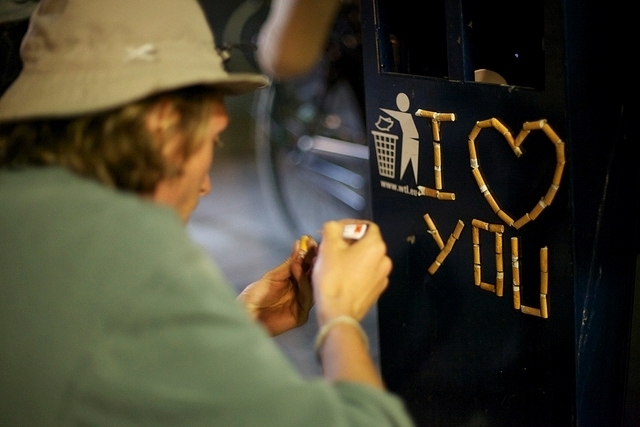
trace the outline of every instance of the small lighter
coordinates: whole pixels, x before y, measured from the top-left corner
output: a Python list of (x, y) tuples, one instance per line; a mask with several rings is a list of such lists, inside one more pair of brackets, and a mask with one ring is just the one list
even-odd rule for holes
[(343, 232), (343, 238), (353, 240), (358, 240), (363, 237), (367, 229), (367, 224), (362, 223), (360, 224), (351, 224), (345, 225)]

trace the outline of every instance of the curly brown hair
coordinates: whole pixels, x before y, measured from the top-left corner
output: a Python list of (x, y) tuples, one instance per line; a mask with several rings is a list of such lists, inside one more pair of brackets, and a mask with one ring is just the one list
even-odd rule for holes
[(73, 118), (36, 120), (6, 124), (0, 127), (0, 168), (15, 168), (30, 165), (57, 165), (62, 166), (82, 176), (95, 179), (108, 186), (141, 194), (150, 194), (161, 180), (181, 174), (181, 167), (168, 163), (163, 157), (158, 142), (146, 128), (145, 119), (149, 111), (161, 100), (169, 100), (180, 114), (181, 120), (173, 131), (183, 135), (181, 158), (186, 159), (202, 145), (202, 138), (212, 111), (212, 105), (219, 93), (213, 89), (199, 86), (186, 88), (153, 96), (109, 111)]

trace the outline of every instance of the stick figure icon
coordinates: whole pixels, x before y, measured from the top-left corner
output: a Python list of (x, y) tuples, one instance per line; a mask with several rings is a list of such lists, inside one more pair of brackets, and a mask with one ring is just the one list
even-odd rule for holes
[(396, 105), (399, 110), (395, 110), (380, 108), (380, 109), (398, 121), (400, 125), (402, 133), (402, 148), (401, 159), (400, 180), (404, 176), (406, 169), (411, 161), (414, 178), (417, 185), (418, 180), (418, 166), (419, 144), (419, 135), (412, 114), (408, 112), (410, 105), (409, 97), (405, 93), (401, 92), (396, 97)]

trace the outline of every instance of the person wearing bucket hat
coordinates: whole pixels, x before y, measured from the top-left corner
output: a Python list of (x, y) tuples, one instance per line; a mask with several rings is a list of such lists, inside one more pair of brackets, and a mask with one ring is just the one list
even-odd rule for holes
[[(322, 245), (305, 238), (294, 242), (290, 257), (236, 296), (205, 251), (190, 239), (185, 225), (199, 198), (210, 191), (209, 173), (216, 141), (230, 120), (224, 105), (224, 97), (253, 91), (270, 83), (264, 75), (227, 72), (200, 4), (193, 0), (41, 0), (31, 16), (21, 47), (22, 71), (0, 99), (0, 365), (0, 426), (96, 425), (335, 426), (412, 426), (412, 421), (399, 397), (387, 392), (367, 349), (367, 338), (358, 324), (386, 287), (392, 266), (377, 225), (371, 222), (363, 238), (349, 243), (341, 236), (345, 220), (327, 222), (322, 229)], [(304, 378), (270, 337), (304, 324), (313, 305), (320, 326), (316, 347), (324, 378)]]

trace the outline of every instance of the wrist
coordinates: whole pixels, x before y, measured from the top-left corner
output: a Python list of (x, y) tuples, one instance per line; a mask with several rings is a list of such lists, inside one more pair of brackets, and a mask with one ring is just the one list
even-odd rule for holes
[(369, 349), (369, 341), (366, 333), (362, 327), (359, 321), (352, 317), (347, 315), (340, 315), (333, 318), (324, 323), (317, 333), (315, 341), (315, 351), (318, 356), (319, 352), (327, 337), (333, 328), (339, 325), (347, 325), (357, 331), (361, 338), (367, 350)]

